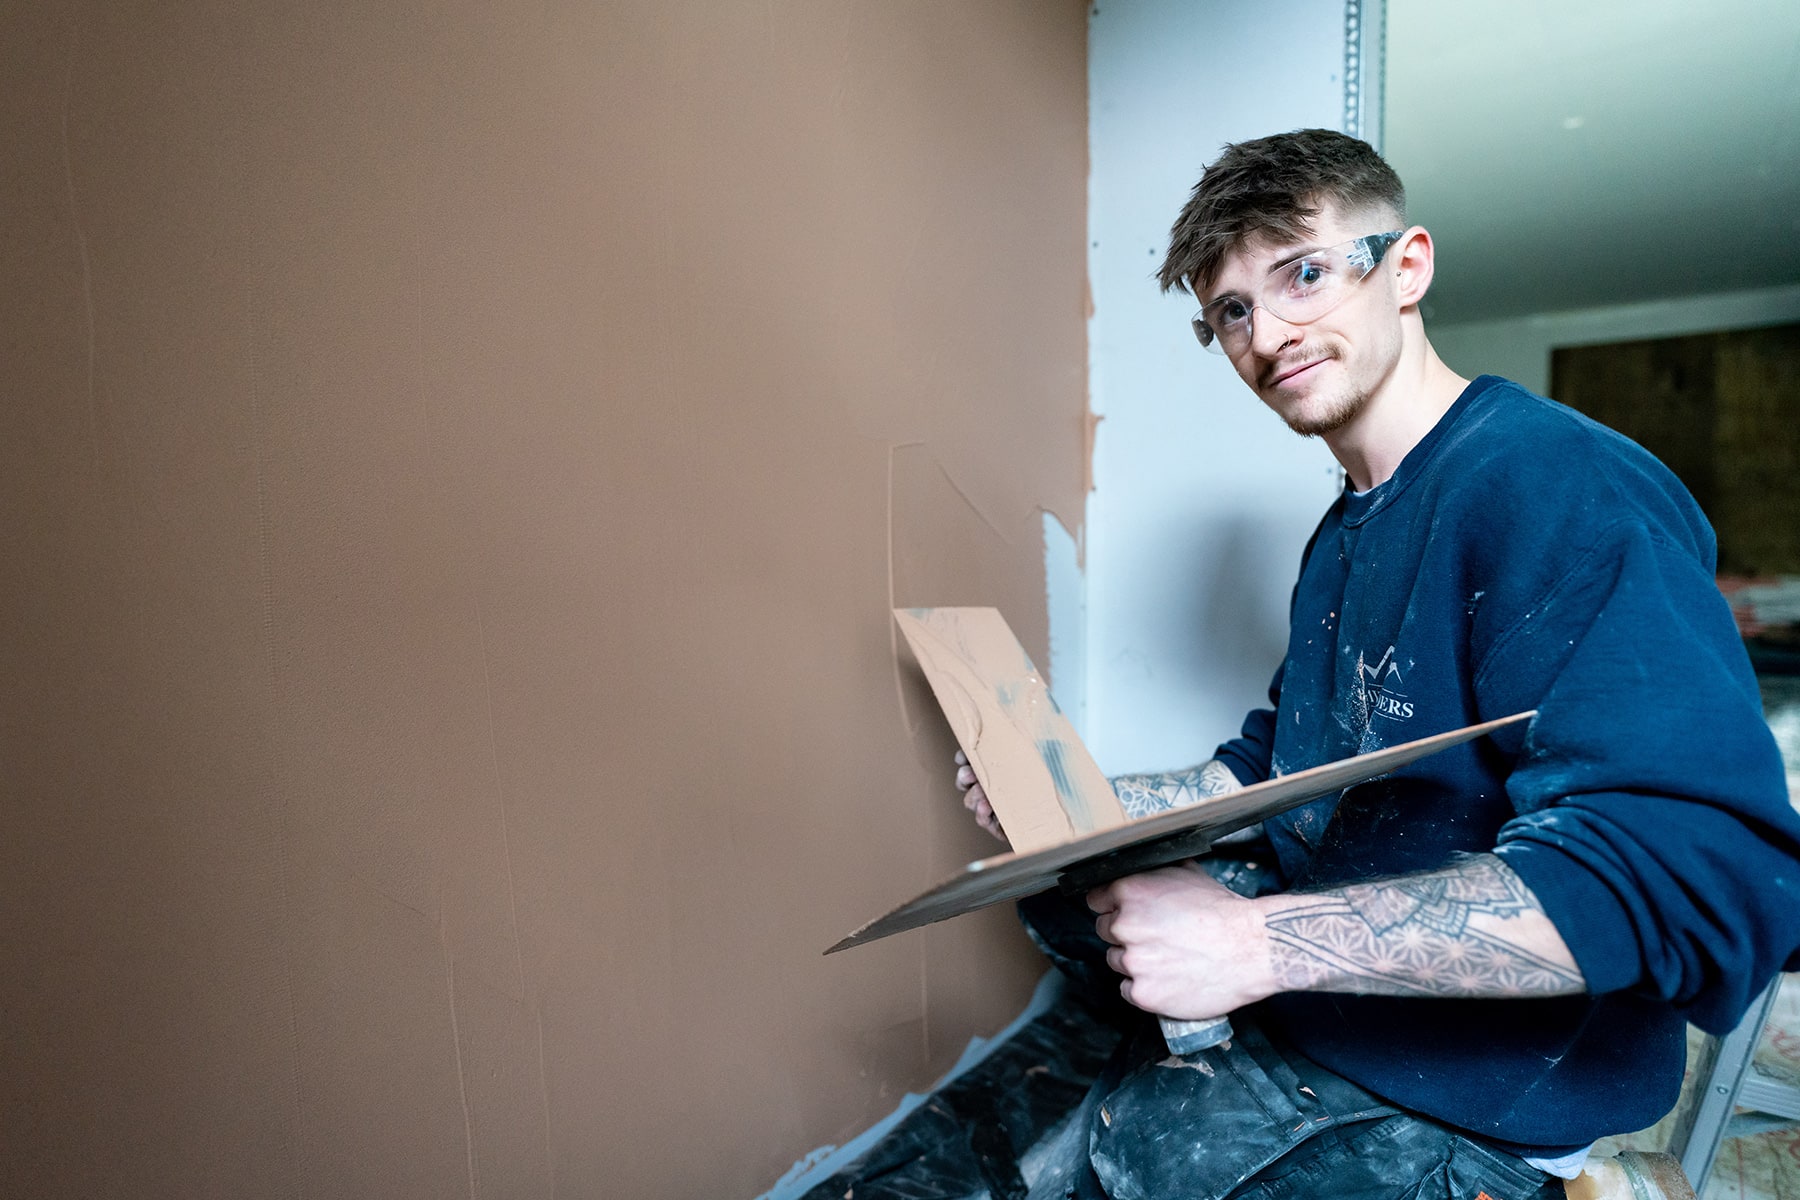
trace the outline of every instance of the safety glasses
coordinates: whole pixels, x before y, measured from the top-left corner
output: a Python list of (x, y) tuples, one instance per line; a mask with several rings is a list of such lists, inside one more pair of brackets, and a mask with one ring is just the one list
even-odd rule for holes
[(1272, 267), (1255, 297), (1226, 294), (1206, 303), (1192, 319), (1193, 331), (1203, 347), (1216, 354), (1236, 355), (1251, 343), (1253, 312), (1260, 307), (1288, 324), (1303, 325), (1323, 317), (1346, 299), (1354, 286), (1363, 280), (1403, 236), (1402, 230), (1359, 237), (1286, 260)]

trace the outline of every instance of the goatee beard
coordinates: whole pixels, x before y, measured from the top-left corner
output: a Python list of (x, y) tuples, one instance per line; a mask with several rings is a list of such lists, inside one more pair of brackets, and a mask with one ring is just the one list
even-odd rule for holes
[(1292, 431), (1304, 437), (1317, 437), (1337, 431), (1359, 416), (1369, 403), (1370, 394), (1366, 392), (1356, 392), (1340, 400), (1322, 413), (1310, 415), (1297, 412), (1283, 417), (1284, 421)]

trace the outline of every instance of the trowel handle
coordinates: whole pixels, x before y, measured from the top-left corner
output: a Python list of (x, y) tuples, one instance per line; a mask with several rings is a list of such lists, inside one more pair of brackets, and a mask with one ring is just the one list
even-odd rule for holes
[(1221, 1044), (1234, 1036), (1229, 1017), (1200, 1020), (1178, 1020), (1164, 1017), (1159, 1019), (1164, 1038), (1172, 1055), (1185, 1056)]

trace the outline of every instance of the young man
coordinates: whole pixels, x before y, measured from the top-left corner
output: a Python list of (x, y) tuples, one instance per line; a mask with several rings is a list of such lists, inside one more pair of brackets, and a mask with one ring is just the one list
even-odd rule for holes
[[(1434, 273), (1431, 235), (1405, 222), (1401, 182), (1366, 143), (1313, 129), (1231, 145), (1206, 171), (1175, 225), (1160, 282), (1199, 299), (1194, 331), (1296, 432), (1325, 440), (1348, 479), (1305, 550), (1292, 602), (1289, 646), (1269, 697), (1210, 763), (1180, 775), (1126, 777), (1115, 782), (1134, 816), (1358, 753), (1532, 708), (1536, 719), (1266, 822), (1277, 888), (1247, 899), (1189, 864), (1122, 879), (1087, 896), (1123, 999), (1148, 1012), (1184, 1019), (1233, 1014), (1241, 1035), (1226, 1047), (1181, 1061), (1142, 1050), (1099, 1086), (1086, 1175), (1072, 1194), (1124, 1196), (1551, 1197), (1597, 1137), (1647, 1127), (1674, 1103), (1683, 1072), (1685, 1022), (1724, 1033), (1776, 970), (1800, 968), (1800, 829), (1746, 655), (1714, 581), (1714, 535), (1683, 485), (1643, 449), (1580, 415), (1498, 378), (1461, 379), (1431, 349), (1418, 308)], [(1055, 955), (1076, 949), (1027, 911)], [(992, 813), (975, 784), (969, 803), (991, 829)]]

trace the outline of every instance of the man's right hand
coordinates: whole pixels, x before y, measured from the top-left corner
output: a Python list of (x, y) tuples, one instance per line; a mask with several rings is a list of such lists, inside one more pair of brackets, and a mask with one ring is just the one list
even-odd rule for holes
[(965, 755), (960, 749), (954, 757), (958, 767), (956, 775), (956, 785), (964, 794), (964, 806), (972, 811), (978, 824), (991, 835), (1003, 842), (1009, 842), (991, 804)]

